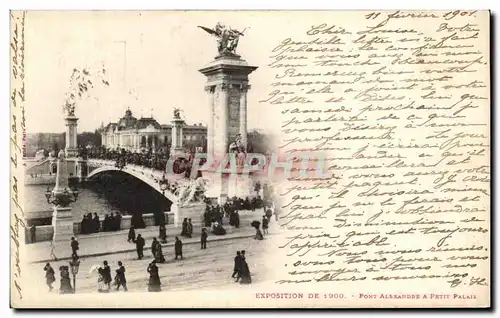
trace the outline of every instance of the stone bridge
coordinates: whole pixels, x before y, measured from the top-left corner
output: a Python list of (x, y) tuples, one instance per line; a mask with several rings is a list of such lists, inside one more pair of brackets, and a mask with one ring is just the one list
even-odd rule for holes
[[(153, 189), (164, 195), (169, 200), (174, 204), (178, 204), (179, 200), (176, 194), (167, 189), (166, 191), (162, 191), (160, 185), (160, 181), (165, 176), (169, 183), (181, 186), (189, 182), (183, 175), (165, 174), (163, 171), (132, 164), (127, 164), (122, 168), (115, 167), (115, 160), (112, 160), (72, 158), (68, 158), (67, 162), (70, 178), (76, 178), (82, 181), (88, 180), (101, 173), (112, 171), (119, 171), (130, 175), (149, 185)], [(33, 159), (25, 161), (25, 167), (26, 184), (32, 184), (39, 180), (46, 180), (50, 184), (55, 182), (56, 168), (56, 159), (51, 157), (37, 160)], [(31, 176), (37, 175), (36, 179)]]
[[(115, 167), (115, 160), (90, 159), (75, 158), (67, 158), (68, 171), (71, 178), (76, 178), (81, 181), (90, 180), (101, 173), (112, 171), (119, 171), (130, 175), (140, 180), (148, 185), (153, 189), (166, 197), (172, 203), (170, 212), (174, 212), (174, 224), (178, 226), (184, 217), (193, 217), (193, 222), (199, 223), (204, 210), (204, 204), (200, 202), (193, 202), (195, 191), (199, 181), (184, 178), (184, 174), (165, 174), (163, 171), (132, 164), (127, 164), (122, 168)], [(56, 158), (49, 157), (40, 159), (29, 159), (25, 160), (25, 184), (33, 184), (37, 180), (41, 180), (48, 181), (43, 184), (52, 184), (55, 182), (56, 168)], [(170, 185), (175, 185), (175, 189), (168, 189), (162, 191), (160, 183), (164, 176)]]
[(176, 181), (178, 184), (182, 184), (187, 181), (182, 176), (174, 175), (167, 175), (162, 171), (131, 164), (127, 164), (121, 169), (115, 166), (115, 161), (96, 159), (89, 159), (86, 161), (82, 162), (82, 169), (88, 169), (82, 174), (87, 179), (91, 179), (95, 176), (101, 173), (111, 171), (118, 171), (129, 174), (147, 184), (152, 188), (162, 194), (174, 204), (179, 204), (178, 199), (175, 194), (168, 190), (163, 192), (160, 187), (160, 180), (162, 180), (163, 176), (168, 180), (170, 184), (174, 184)]

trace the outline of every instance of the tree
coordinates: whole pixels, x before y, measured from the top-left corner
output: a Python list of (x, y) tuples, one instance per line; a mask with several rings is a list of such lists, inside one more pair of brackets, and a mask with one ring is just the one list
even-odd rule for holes
[(101, 135), (97, 130), (93, 132), (83, 132), (77, 136), (77, 142), (79, 146), (86, 147), (87, 145), (100, 146), (101, 144)]
[(271, 148), (272, 148), (272, 136), (260, 133), (261, 132), (256, 131), (252, 131), (247, 134), (247, 149), (249, 153), (255, 153), (266, 154), (267, 150)]

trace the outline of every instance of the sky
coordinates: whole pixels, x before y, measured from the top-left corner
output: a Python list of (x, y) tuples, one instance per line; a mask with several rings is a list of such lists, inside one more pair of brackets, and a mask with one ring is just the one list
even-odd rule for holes
[[(129, 107), (135, 117), (153, 117), (161, 124), (170, 123), (174, 107), (182, 108), (186, 123), (208, 123), (208, 106), (204, 88), (206, 78), (197, 71), (213, 60), (217, 54), (216, 39), (197, 27), (198, 25), (213, 28), (218, 21), (239, 30), (247, 29), (240, 39), (237, 52), (251, 65), (260, 67), (249, 76), (252, 88), (248, 94), (248, 129), (279, 131), (279, 124), (275, 122), (276, 116), (270, 114), (275, 111), (258, 102), (269, 93), (273, 71), (265, 66), (269, 61), (269, 53), (285, 36), (278, 30), (288, 30), (293, 22), (289, 15), (281, 21), (274, 15), (263, 13), (226, 12), (106, 11), (53, 12), (45, 11), (32, 11), (27, 13), (25, 29), (26, 117), (28, 133), (45, 132), (61, 132), (65, 131), (62, 108), (68, 88), (69, 79), (74, 68), (89, 68), (93, 74), (104, 64), (109, 86), (98, 84), (90, 91), (88, 96), (77, 103), (78, 131), (93, 131), (103, 123), (116, 122)], [(273, 36), (268, 35), (274, 23), (283, 28), (273, 29)]]

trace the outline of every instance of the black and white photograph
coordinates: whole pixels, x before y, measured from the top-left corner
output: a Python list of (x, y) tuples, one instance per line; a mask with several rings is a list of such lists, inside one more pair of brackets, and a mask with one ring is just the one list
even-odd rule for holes
[(490, 12), (476, 10), (403, 11), (10, 11), (11, 115), (11, 303), (14, 308), (391, 308), (432, 307), (486, 308), (490, 306)]

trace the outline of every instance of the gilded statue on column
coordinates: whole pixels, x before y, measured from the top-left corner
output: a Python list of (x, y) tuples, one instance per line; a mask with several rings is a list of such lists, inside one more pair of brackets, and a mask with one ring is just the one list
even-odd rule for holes
[(239, 37), (244, 35), (246, 28), (241, 32), (226, 26), (220, 23), (217, 23), (214, 29), (207, 28), (202, 26), (197, 26), (199, 27), (208, 33), (216, 37), (218, 46), (218, 51), (221, 56), (228, 55), (236, 55), (235, 52), (239, 41)]
[(180, 119), (180, 109), (178, 108), (174, 108), (173, 115), (175, 120), (176, 119)]

